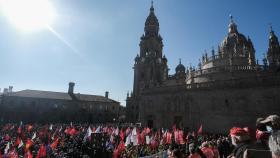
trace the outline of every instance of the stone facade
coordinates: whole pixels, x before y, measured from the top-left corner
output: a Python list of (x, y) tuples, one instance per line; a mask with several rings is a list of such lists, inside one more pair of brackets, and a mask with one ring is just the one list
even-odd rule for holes
[(206, 132), (226, 132), (231, 127), (235, 125), (246, 126), (254, 126), (257, 117), (264, 117), (270, 114), (280, 114), (280, 75), (279, 71), (280, 63), (280, 52), (278, 39), (272, 29), (270, 30), (269, 45), (267, 55), (263, 60), (264, 65), (260, 65), (258, 61), (255, 57), (255, 50), (251, 39), (238, 32), (237, 26), (232, 17), (230, 19), (230, 23), (228, 27), (228, 34), (219, 46), (217, 50), (212, 50), (211, 54), (204, 53), (197, 67), (191, 66), (187, 68), (180, 62), (176, 69), (176, 73), (172, 75), (168, 74), (167, 60), (162, 51), (163, 47), (162, 38), (159, 33), (159, 23), (152, 6), (148, 17), (145, 24), (145, 34), (141, 37), (140, 48), (140, 53), (135, 57), (134, 72), (134, 81), (133, 92), (127, 96), (127, 117), (128, 121), (139, 122), (143, 125), (146, 125), (158, 128), (163, 127), (170, 127), (174, 124), (194, 130), (198, 129), (201, 124)]
[(119, 117), (124, 114), (123, 108), (120, 103), (109, 98), (108, 92), (105, 93), (105, 96), (89, 95), (84, 94), (74, 93), (74, 83), (69, 82), (69, 86), (68, 93), (60, 92), (56, 92), (33, 90), (26, 90), (15, 92), (8, 92), (4, 93), (1, 97), (0, 108), (0, 118), (2, 122), (19, 122), (21, 121), (26, 122), (49, 123), (59, 122), (63, 123), (68, 122), (83, 122), (96, 123), (117, 122)]

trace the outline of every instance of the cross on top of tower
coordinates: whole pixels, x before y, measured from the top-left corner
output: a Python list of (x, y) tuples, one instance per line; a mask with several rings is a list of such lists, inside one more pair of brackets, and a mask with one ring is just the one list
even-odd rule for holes
[(150, 10), (151, 12), (155, 10), (154, 9), (153, 4), (154, 4), (153, 0), (151, 2), (151, 6)]

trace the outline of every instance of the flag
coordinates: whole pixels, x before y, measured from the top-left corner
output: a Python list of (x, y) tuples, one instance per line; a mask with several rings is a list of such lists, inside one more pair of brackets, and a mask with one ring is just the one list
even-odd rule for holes
[(201, 124), (199, 129), (198, 130), (197, 134), (200, 135), (202, 135), (203, 131), (202, 130), (202, 124)]
[(178, 143), (182, 145), (184, 144), (184, 142), (183, 131), (181, 130), (179, 130), (178, 137)]
[(20, 142), (18, 146), (18, 149), (22, 147), (24, 145), (22, 140), (20, 140)]
[(7, 154), (10, 148), (10, 142), (8, 142), (4, 150), (4, 154)]
[(33, 141), (36, 137), (36, 132), (34, 132), (32, 138)]
[(66, 127), (66, 129), (64, 131), (65, 134), (69, 135), (71, 129), (68, 127)]
[(144, 138), (146, 138), (146, 144), (149, 145), (150, 143), (150, 137), (148, 135)]
[(6, 134), (4, 138), (5, 141), (8, 141), (12, 138), (8, 135), (10, 134)]
[(166, 138), (166, 144), (171, 144), (172, 142), (172, 133), (168, 132), (167, 131)]
[(59, 138), (57, 138), (50, 146), (52, 150), (55, 150), (57, 147), (59, 140)]
[(15, 149), (14, 149), (8, 154), (9, 156), (7, 157), (12, 158), (18, 158), (18, 155)]
[(14, 145), (17, 146), (21, 143), (21, 140), (18, 136)]
[(131, 142), (132, 142), (134, 146), (138, 145), (137, 136), (137, 131), (135, 126), (134, 129), (132, 131), (131, 138)]
[(50, 131), (54, 130), (53, 129), (53, 125), (51, 124), (49, 128)]
[(176, 125), (175, 123), (172, 127), (174, 133), (176, 130)]
[(86, 136), (87, 138), (90, 137), (93, 132), (92, 131), (91, 127), (89, 126), (87, 130)]
[(77, 134), (78, 132), (74, 127), (69, 131), (69, 135), (71, 135), (72, 136)]
[(118, 149), (119, 148), (116, 148), (113, 153), (113, 158), (119, 158), (120, 153)]
[(30, 132), (32, 130), (33, 126), (29, 124), (27, 127), (27, 131)]
[(125, 145), (123, 141), (121, 141), (118, 146), (118, 147), (119, 152), (123, 152), (121, 151), (125, 150)]
[(62, 130), (62, 126), (61, 126), (58, 132), (60, 133)]
[(130, 131), (130, 128), (127, 128), (125, 134), (128, 135), (129, 135)]
[(17, 132), (19, 134), (21, 134), (22, 130), (21, 126), (19, 126)]
[(33, 141), (32, 140), (28, 138), (26, 143), (25, 148), (26, 150), (30, 150), (28, 149), (33, 145)]
[(31, 152), (29, 151), (31, 150), (27, 150), (24, 156), (24, 158), (33, 158), (33, 156)]
[(120, 132), (120, 137), (122, 141), (124, 141), (125, 135), (124, 131), (123, 130), (122, 128)]
[(131, 141), (131, 132), (126, 138), (125, 146), (126, 146), (130, 145)]
[(99, 125), (98, 128), (93, 132), (96, 133), (101, 133), (101, 127)]
[(46, 152), (46, 148), (45, 145), (41, 144), (37, 155), (36, 158), (46, 157), (47, 156)]
[(150, 129), (148, 126), (146, 129), (145, 127), (145, 134), (149, 134), (151, 130)]
[(179, 130), (175, 130), (174, 133), (174, 139), (177, 144), (178, 142)]
[(114, 132), (115, 135), (119, 135), (119, 128), (117, 127)]

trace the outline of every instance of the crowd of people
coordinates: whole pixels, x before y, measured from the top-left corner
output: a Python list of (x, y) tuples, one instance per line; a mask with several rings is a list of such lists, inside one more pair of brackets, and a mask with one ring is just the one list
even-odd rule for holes
[(71, 124), (50, 124), (46, 125), (30, 124), (5, 124), (0, 126), (0, 158), (16, 158), (20, 157), (27, 158), (46, 158), (50, 157), (61, 158), (71, 157), (76, 158), (82, 157), (83, 158), (91, 157), (102, 158), (135, 158), (139, 157), (156, 158), (164, 157), (169, 158), (259, 158), (276, 158), (280, 157), (280, 131), (280, 118), (276, 115), (272, 115), (266, 118), (259, 118), (256, 122), (256, 130), (238, 127), (233, 127), (227, 135), (207, 134), (202, 131), (202, 127), (196, 132), (190, 132), (174, 126), (169, 129), (153, 129), (146, 127), (142, 127), (119, 125), (108, 125)]

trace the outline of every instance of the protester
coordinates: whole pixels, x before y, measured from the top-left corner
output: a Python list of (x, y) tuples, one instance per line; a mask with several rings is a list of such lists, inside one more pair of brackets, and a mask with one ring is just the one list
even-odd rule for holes
[(271, 115), (269, 116), (265, 119), (259, 122), (265, 124), (268, 132), (279, 130), (280, 130), (280, 117), (277, 115)]
[(274, 132), (273, 132), (269, 138), (269, 147), (272, 153), (272, 157), (275, 158), (280, 158), (280, 131), (276, 131)]
[[(175, 158), (225, 158), (229, 156), (233, 158), (240, 158), (245, 156), (247, 158), (255, 158), (259, 157), (268, 158), (272, 156), (268, 148), (268, 139), (271, 132), (275, 133), (278, 129), (279, 117), (272, 115), (264, 119), (258, 119), (256, 126), (256, 141), (252, 137), (252, 130), (248, 128), (233, 127), (230, 131), (230, 136), (218, 134), (210, 134), (202, 131), (202, 124), (197, 132), (193, 132), (174, 126), (170, 129), (152, 129), (148, 127), (142, 127), (122, 125), (106, 124), (101, 125), (79, 124), (49, 124), (45, 125), (31, 124), (9, 124), (0, 125), (0, 158), (12, 158), (16, 157), (33, 158), (45, 158), (49, 157), (64, 158), (70, 157), (81, 158), (93, 157), (116, 158), (131, 158), (135, 157), (146, 158), (164, 157)], [(270, 143), (272, 152), (274, 150), (274, 157), (278, 156), (278, 149)]]
[(242, 158), (247, 156), (244, 156), (245, 151), (247, 150), (251, 140), (250, 141), (250, 136), (248, 132), (243, 128), (238, 127), (234, 127), (230, 130), (230, 134), (232, 142), (232, 143), (235, 147), (231, 156), (229, 157), (236, 158)]

